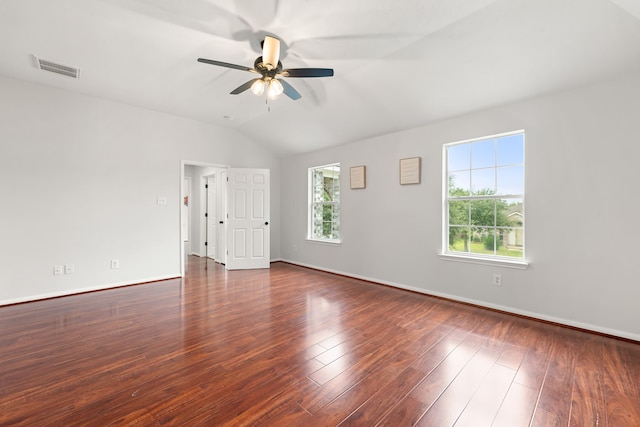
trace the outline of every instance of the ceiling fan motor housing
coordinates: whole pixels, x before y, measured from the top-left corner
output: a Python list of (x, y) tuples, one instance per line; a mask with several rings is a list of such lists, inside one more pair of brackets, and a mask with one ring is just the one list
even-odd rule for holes
[(261, 56), (255, 59), (254, 65), (254, 69), (260, 73), (265, 78), (275, 78), (276, 75), (281, 73), (283, 67), (281, 61), (278, 61), (277, 67), (273, 68), (269, 68), (263, 61), (263, 57)]

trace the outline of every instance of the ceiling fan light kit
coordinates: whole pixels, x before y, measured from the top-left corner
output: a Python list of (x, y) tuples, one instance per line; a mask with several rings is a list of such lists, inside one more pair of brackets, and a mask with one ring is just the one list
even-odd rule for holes
[(284, 89), (282, 84), (276, 79), (274, 78), (267, 81), (263, 79), (256, 79), (252, 84), (250, 88), (253, 93), (258, 96), (263, 95), (266, 89), (268, 99), (274, 99), (283, 93)]
[(279, 59), (280, 53), (280, 40), (274, 37), (266, 36), (262, 44), (263, 50), (263, 54), (254, 61), (254, 68), (213, 60), (202, 58), (198, 58), (198, 62), (260, 74), (262, 77), (248, 81), (229, 93), (236, 95), (250, 89), (255, 95), (260, 96), (266, 91), (268, 99), (274, 99), (283, 93), (293, 100), (301, 99), (300, 93), (288, 83), (280, 78), (285, 77), (300, 78), (319, 77), (329, 77), (334, 75), (333, 69), (327, 68), (308, 68), (284, 69)]

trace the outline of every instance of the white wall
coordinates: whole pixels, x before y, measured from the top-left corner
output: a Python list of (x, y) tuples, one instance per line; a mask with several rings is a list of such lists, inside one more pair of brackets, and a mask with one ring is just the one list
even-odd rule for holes
[[(637, 243), (640, 239), (640, 229), (634, 225), (640, 215), (637, 199), (639, 176), (640, 145), (637, 126), (640, 115), (640, 74), (628, 78), (575, 91), (536, 99), (330, 149), (284, 159), (282, 163), (282, 222), (287, 225), (282, 234), (282, 257), (289, 261), (432, 294), (444, 296), (634, 339), (640, 339), (640, 283), (638, 279)], [(442, 235), (442, 144), (519, 129), (526, 131), (526, 254), (531, 264), (527, 271), (448, 261), (440, 259)], [(339, 161), (342, 165), (341, 218), (342, 245), (336, 247), (306, 241), (307, 168)], [(398, 159), (413, 156), (422, 157), (422, 184), (401, 186), (398, 182)], [(367, 165), (367, 189), (350, 191), (348, 184), (349, 166)], [(502, 273), (503, 286), (498, 287), (491, 284), (493, 272)]]
[[(271, 169), (272, 202), (271, 257), (279, 258), (279, 160), (269, 152), (233, 131), (203, 123), (46, 87), (0, 77), (0, 279), (0, 304), (5, 304), (180, 275), (180, 219), (181, 161), (187, 161)], [(75, 274), (53, 276), (53, 265), (75, 264)], [(110, 269), (110, 259), (120, 260), (120, 269)], [(168, 203), (162, 206), (157, 205), (157, 196), (166, 196)]]

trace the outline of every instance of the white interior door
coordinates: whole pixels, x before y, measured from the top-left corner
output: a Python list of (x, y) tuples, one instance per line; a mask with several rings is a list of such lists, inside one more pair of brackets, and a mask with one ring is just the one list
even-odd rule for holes
[(227, 244), (228, 251), (226, 263), (226, 268), (230, 270), (237, 269), (254, 269), (270, 267), (270, 230), (269, 226), (270, 204), (270, 174), (268, 169), (243, 169), (229, 168), (228, 173), (228, 184), (227, 188), (228, 206), (227, 231), (228, 231)]

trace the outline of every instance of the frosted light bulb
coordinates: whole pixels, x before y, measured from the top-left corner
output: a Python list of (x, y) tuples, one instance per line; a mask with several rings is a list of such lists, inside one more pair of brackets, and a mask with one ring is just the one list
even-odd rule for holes
[(255, 95), (260, 96), (264, 93), (265, 87), (265, 82), (261, 79), (259, 79), (254, 82), (251, 86), (251, 90)]

